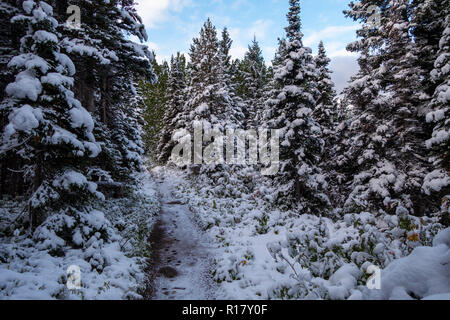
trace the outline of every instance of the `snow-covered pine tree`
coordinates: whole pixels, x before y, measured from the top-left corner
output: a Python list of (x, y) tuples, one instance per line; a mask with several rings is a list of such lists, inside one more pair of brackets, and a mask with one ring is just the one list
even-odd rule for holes
[[(374, 194), (380, 194), (377, 199), (382, 201), (384, 197), (390, 196), (386, 180), (389, 176), (391, 181), (395, 183), (398, 176), (397, 168), (386, 158), (387, 141), (393, 137), (392, 110), (387, 102), (388, 98), (383, 95), (383, 80), (376, 76), (385, 58), (381, 50), (384, 45), (384, 39), (380, 26), (367, 23), (374, 12), (368, 9), (381, 4), (376, 1), (369, 1), (350, 2), (350, 9), (345, 12), (346, 16), (363, 23), (357, 34), (361, 39), (349, 45), (346, 50), (361, 53), (358, 61), (360, 70), (345, 90), (345, 99), (353, 110), (354, 115), (348, 126), (348, 133), (342, 133), (346, 139), (342, 140), (343, 146), (339, 155), (337, 163), (341, 166), (340, 170), (347, 179), (341, 183), (350, 186), (344, 197), (346, 208), (354, 212), (363, 207), (366, 211), (369, 207), (376, 210), (383, 205), (379, 203), (368, 203), (374, 198)], [(380, 7), (380, 22), (385, 23), (387, 13), (388, 1), (383, 1)]]
[(231, 103), (228, 104), (228, 108), (226, 112), (227, 116), (227, 126), (231, 128), (242, 128), (245, 116), (244, 111), (247, 107), (241, 97), (237, 93), (237, 89), (232, 80), (233, 67), (232, 58), (230, 54), (231, 47), (233, 42), (230, 36), (227, 28), (224, 28), (222, 32), (222, 36), (219, 42), (219, 51), (221, 58), (221, 67), (222, 71), (220, 73), (220, 85), (223, 89), (231, 98)]
[(336, 93), (334, 89), (334, 84), (331, 79), (331, 75), (332, 71), (328, 67), (331, 60), (327, 57), (324, 45), (322, 41), (320, 41), (318, 49), (318, 54), (315, 58), (315, 61), (318, 72), (317, 87), (319, 94), (316, 98), (317, 104), (314, 112), (314, 116), (316, 120), (322, 127), (325, 140), (329, 141), (328, 146), (334, 143), (330, 140), (330, 136), (334, 130), (338, 116), (337, 113), (337, 107), (335, 103)]
[(232, 59), (230, 53), (231, 48), (233, 41), (230, 36), (228, 29), (226, 27), (222, 30), (221, 37), (221, 38), (219, 42), (219, 49), (222, 56), (224, 70), (227, 74), (229, 76), (231, 71)]
[(336, 93), (334, 89), (334, 84), (331, 79), (331, 75), (332, 71), (328, 67), (331, 60), (327, 57), (324, 45), (321, 40), (318, 47), (318, 53), (315, 58), (315, 62), (318, 72), (317, 84), (318, 92), (316, 99), (317, 103), (313, 115), (314, 119), (319, 123), (322, 129), (322, 137), (325, 143), (324, 150), (321, 160), (321, 167), (323, 171), (327, 173), (328, 187), (328, 192), (330, 199), (336, 200), (336, 190), (339, 189), (339, 179), (336, 169), (336, 159), (335, 159), (338, 136), (335, 129), (338, 125), (338, 106), (336, 100)]
[(385, 103), (392, 108), (392, 123), (394, 130), (388, 153), (387, 155), (406, 179), (406, 181), (397, 181), (404, 186), (394, 186), (393, 195), (397, 193), (410, 211), (417, 215), (422, 215), (432, 207), (428, 197), (422, 196), (421, 189), (422, 182), (427, 171), (426, 152), (422, 145), (427, 136), (425, 130), (424, 105), (428, 99), (428, 95), (421, 86), (423, 76), (423, 69), (421, 68), (420, 49), (410, 35), (412, 27), (410, 20), (411, 7), (409, 0), (390, 0), (389, 5), (389, 15), (386, 23), (381, 26), (381, 31), (385, 34), (386, 42), (384, 54), (387, 58), (382, 63), (379, 75), (384, 81), (383, 86), (385, 91), (393, 93), (387, 95)]
[(161, 133), (157, 150), (158, 160), (161, 163), (165, 164), (169, 159), (175, 143), (172, 138), (176, 130), (180, 129), (178, 124), (179, 118), (182, 114), (185, 102), (186, 102), (185, 96), (186, 80), (185, 72), (186, 62), (185, 56), (177, 52), (177, 55), (171, 57), (171, 62), (170, 71), (167, 83), (167, 88), (165, 98), (165, 114), (162, 122), (164, 126)]
[(448, 225), (450, 220), (449, 214), (450, 202), (450, 98), (450, 15), (447, 15), (445, 22), (446, 28), (441, 36), (440, 47), (435, 64), (435, 68), (431, 74), (432, 78), (437, 85), (436, 89), (429, 106), (430, 111), (427, 115), (427, 122), (432, 123), (434, 126), (431, 138), (426, 141), (427, 148), (431, 150), (430, 162), (432, 163), (431, 172), (426, 175), (422, 190), (428, 195), (433, 195), (436, 199), (436, 201), (443, 200), (443, 214), (444, 224)]
[(78, 71), (75, 77), (75, 94), (92, 114), (102, 129), (95, 132), (97, 140), (105, 146), (96, 165), (102, 168), (115, 179), (121, 181), (129, 180), (133, 171), (140, 167), (142, 163), (142, 149), (139, 134), (133, 127), (136, 123), (141, 126), (139, 118), (139, 103), (130, 103), (130, 99), (134, 99), (136, 91), (133, 84), (141, 80), (146, 80), (151, 82), (155, 80), (151, 63), (154, 58), (146, 47), (135, 43), (128, 39), (131, 34), (142, 41), (147, 39), (147, 35), (139, 17), (136, 12), (134, 0), (124, 0), (98, 1), (94, 3), (78, 0), (73, 0), (70, 4), (79, 6), (81, 10), (82, 22), (81, 28), (77, 29), (69, 28), (65, 22), (67, 18), (67, 1), (56, 2), (55, 6), (61, 14), (59, 31), (65, 36), (62, 42), (63, 47), (74, 62)]
[(274, 72), (273, 89), (271, 93), (271, 99), (267, 102), (268, 124), (270, 128), (277, 128), (281, 130), (280, 163), (281, 167), (280, 171), (274, 178), (280, 202), (283, 206), (298, 206), (301, 213), (309, 213), (320, 214), (324, 212), (329, 201), (323, 190), (326, 186), (325, 178), (318, 166), (323, 149), (324, 142), (321, 138), (321, 127), (312, 117), (316, 102), (314, 97), (317, 97), (317, 72), (310, 48), (304, 47), (302, 40), (299, 0), (290, 0), (290, 8), (287, 16), (289, 24), (286, 30), (286, 39), (280, 40), (280, 45), (274, 64)]
[[(4, 99), (6, 95), (5, 89), (8, 84), (14, 80), (14, 73), (12, 69), (8, 68), (8, 63), (12, 58), (18, 54), (18, 49), (15, 44), (18, 40), (13, 24), (10, 21), (12, 17), (19, 13), (18, 8), (8, 1), (2, 1), (0, 4), (0, 14), (2, 18), (0, 21), (0, 102)], [(22, 183), (18, 183), (17, 180), (21, 181), (21, 174), (13, 171), (20, 170), (20, 161), (12, 153), (0, 155), (0, 195), (7, 194), (12, 194), (23, 193), (21, 189)], [(9, 113), (5, 110), (0, 109), (0, 132), (3, 132), (5, 126), (9, 123), (8, 118)]]
[(22, 3), (22, 12), (11, 18), (11, 23), (15, 24), (24, 34), (20, 41), (20, 53), (9, 62), (8, 66), (16, 71), (15, 81), (9, 84), (5, 90), (8, 96), (1, 104), (2, 111), (9, 112), (9, 123), (5, 128), (2, 138), (1, 152), (12, 153), (21, 158), (23, 176), (29, 201), (30, 215), (30, 225), (35, 228), (42, 223), (52, 211), (65, 206), (79, 206), (85, 199), (98, 195), (95, 184), (88, 181), (84, 175), (88, 169), (89, 157), (95, 157), (102, 151), (93, 134), (94, 124), (91, 116), (76, 98), (71, 90), (74, 83), (75, 68), (69, 57), (62, 52), (56, 28), (59, 24), (53, 17), (53, 8), (45, 2), (28, 0)]
[[(224, 134), (227, 125), (233, 125), (235, 119), (233, 110), (234, 102), (231, 96), (225, 72), (224, 61), (226, 61), (221, 51), (216, 29), (209, 18), (201, 29), (199, 38), (193, 38), (193, 43), (190, 50), (190, 62), (188, 66), (189, 72), (190, 82), (187, 88), (187, 102), (185, 106), (184, 116), (180, 123), (187, 130), (193, 133), (194, 125), (202, 125), (205, 131), (214, 130)], [(216, 164), (210, 164), (210, 166), (203, 166), (202, 169), (216, 171)], [(211, 143), (204, 143), (205, 147)]]
[(448, 13), (450, 5), (450, 0), (436, 0), (432, 1), (424, 0), (413, 0), (410, 5), (411, 33), (418, 48), (418, 53), (419, 57), (418, 61), (421, 74), (421, 90), (427, 94), (426, 100), (433, 95), (436, 88), (436, 84), (429, 75), (434, 68), (434, 64), (437, 58), (442, 33), (445, 28), (445, 18)]
[[(202, 27), (198, 38), (194, 38), (190, 50), (190, 61), (189, 65), (190, 73), (190, 82), (188, 87), (187, 108), (190, 120), (195, 121), (203, 121), (208, 126), (220, 128), (223, 132), (223, 120), (225, 120), (225, 113), (231, 101), (228, 92), (220, 91), (220, 82), (223, 78), (222, 71), (221, 54), (219, 50), (219, 43), (216, 29), (212, 24), (209, 18)], [(193, 128), (192, 122), (190, 128)]]
[(164, 120), (166, 101), (166, 97), (168, 85), (170, 70), (168, 63), (164, 60), (160, 65), (155, 59), (152, 63), (153, 69), (158, 81), (151, 82), (149, 81), (142, 81), (140, 85), (140, 90), (144, 98), (144, 107), (145, 133), (144, 138), (146, 151), (157, 161), (157, 154), (158, 144), (161, 138), (161, 133), (164, 127)]
[(263, 114), (262, 109), (264, 90), (268, 80), (267, 70), (260, 46), (255, 37), (252, 42), (239, 66), (239, 70), (242, 74), (241, 78), (240, 89), (242, 95), (247, 105), (246, 124), (246, 128), (256, 128), (261, 120)]
[[(218, 40), (216, 28), (212, 24), (209, 18), (202, 27), (198, 38), (194, 38), (190, 51), (190, 60), (187, 71), (189, 81), (186, 90), (186, 102), (183, 112), (179, 114), (177, 121), (179, 129), (194, 135), (194, 128), (203, 128), (203, 137), (202, 150), (195, 148), (193, 155), (194, 165), (189, 167), (196, 173), (201, 173), (201, 178), (216, 186), (216, 192), (223, 193), (231, 185), (227, 182), (232, 172), (231, 168), (224, 163), (225, 157), (224, 148), (226, 144), (226, 128), (241, 128), (241, 120), (243, 116), (235, 95), (229, 74), (231, 65), (226, 62), (232, 60), (229, 56), (230, 40), (225, 31), (221, 41)], [(212, 134), (216, 137), (220, 134), (223, 138), (213, 139)], [(201, 157), (202, 166), (198, 163)]]
[[(425, 214), (425, 207), (429, 207), (420, 192), (421, 182), (426, 171), (426, 164), (422, 146), (425, 138), (424, 121), (421, 111), (426, 94), (420, 87), (421, 73), (418, 47), (411, 37), (410, 4), (407, 0), (392, 0), (381, 3), (374, 1), (364, 1), (350, 4), (351, 9), (346, 12), (347, 16), (365, 23), (357, 33), (362, 39), (350, 45), (349, 50), (362, 53), (359, 59), (360, 71), (346, 90), (346, 98), (352, 106), (355, 115), (349, 127), (348, 141), (344, 141), (344, 151), (338, 159), (339, 164), (345, 163), (344, 170), (350, 182), (350, 194), (346, 204), (347, 208), (353, 210), (357, 207), (377, 210), (381, 208), (392, 209), (393, 203), (401, 202), (410, 212), (419, 215)], [(380, 14), (379, 25), (366, 24), (373, 13), (368, 9), (374, 5), (380, 5)]]

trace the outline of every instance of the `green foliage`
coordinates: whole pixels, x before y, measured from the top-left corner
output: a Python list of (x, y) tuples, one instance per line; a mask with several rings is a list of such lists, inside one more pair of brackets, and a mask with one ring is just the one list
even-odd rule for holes
[(143, 117), (145, 121), (144, 130), (144, 142), (146, 151), (155, 156), (152, 152), (156, 149), (160, 138), (160, 134), (165, 124), (163, 120), (164, 119), (166, 103), (166, 93), (168, 86), (169, 73), (170, 71), (167, 62), (160, 64), (155, 59), (153, 62), (153, 68), (157, 78), (156, 82), (151, 82), (141, 81), (139, 85), (140, 92), (143, 96), (143, 100), (144, 108)]

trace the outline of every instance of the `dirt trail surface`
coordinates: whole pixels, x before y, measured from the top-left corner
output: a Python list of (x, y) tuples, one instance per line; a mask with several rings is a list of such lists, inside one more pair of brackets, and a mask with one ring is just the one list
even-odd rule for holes
[(151, 299), (158, 300), (174, 299), (179, 300), (212, 300), (217, 299), (217, 284), (212, 280), (210, 271), (213, 263), (212, 253), (213, 249), (208, 237), (203, 231), (198, 228), (187, 205), (172, 196), (172, 190), (177, 184), (177, 177), (153, 170), (152, 173), (159, 186), (159, 191), (161, 196), (162, 208), (160, 219), (156, 225), (150, 240), (153, 248), (153, 265), (150, 271), (153, 275), (151, 283)]

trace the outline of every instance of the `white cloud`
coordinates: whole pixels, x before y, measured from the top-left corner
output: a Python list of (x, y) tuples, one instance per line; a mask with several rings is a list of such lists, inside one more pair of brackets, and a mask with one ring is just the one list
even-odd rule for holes
[(159, 45), (153, 42), (149, 41), (145, 43), (149, 48), (151, 50), (152, 50), (156, 51), (160, 49)]
[(278, 48), (274, 46), (264, 46), (262, 49), (266, 64), (268, 65), (272, 65), (272, 61)]
[(330, 68), (333, 70), (332, 79), (335, 84), (337, 92), (340, 93), (346, 86), (351, 77), (357, 73), (359, 69), (357, 61), (358, 54), (346, 50), (347, 44), (355, 40), (356, 36), (355, 31), (360, 27), (357, 25), (352, 25), (350, 26), (330, 26), (320, 30), (309, 30), (305, 31), (304, 44), (312, 48), (314, 52), (317, 52), (318, 43), (322, 40), (324, 43), (327, 54), (331, 59)]
[(318, 44), (322, 40), (324, 43), (327, 53), (329, 57), (348, 56), (355, 56), (355, 54), (350, 52), (346, 51), (346, 47), (349, 42), (354, 41), (356, 36), (355, 31), (360, 27), (357, 25), (353, 25), (349, 26), (330, 26), (325, 28), (321, 30), (309, 30), (305, 31), (304, 44), (312, 48), (316, 53)]
[(335, 39), (339, 37), (348, 36), (354, 37), (355, 31), (360, 27), (357, 25), (352, 25), (350, 26), (330, 26), (318, 31), (307, 32), (309, 33), (304, 39), (305, 45), (310, 46), (322, 40), (325, 42), (325, 40), (331, 40)]
[(248, 49), (247, 47), (239, 45), (240, 46), (233, 45), (231, 49), (230, 50), (230, 55), (234, 58), (242, 59), (245, 55), (245, 54)]
[[(233, 39), (233, 44), (230, 53), (233, 58), (237, 58), (242, 59), (248, 49), (248, 45), (249, 45), (255, 36), (258, 41), (264, 41), (267, 37), (267, 33), (274, 23), (270, 20), (265, 20), (261, 19), (255, 21), (247, 28), (229, 28), (230, 37)], [(264, 47), (263, 50), (266, 57), (266, 49), (268, 48), (271, 53), (276, 51), (272, 47)]]
[(252, 26), (248, 29), (247, 34), (249, 37), (253, 38), (254, 35), (258, 39), (265, 39), (267, 34), (267, 31), (272, 27), (273, 23), (271, 20), (258, 20), (254, 22), (253, 22)]
[(189, 0), (140, 0), (137, 6), (137, 10), (139, 14), (142, 18), (144, 23), (148, 28), (152, 28), (156, 27), (158, 23), (165, 21), (170, 17), (170, 12), (180, 12), (183, 8), (192, 2)]
[(335, 84), (337, 93), (340, 93), (347, 85), (349, 80), (353, 76), (358, 72), (359, 68), (357, 61), (357, 56), (337, 56), (331, 59), (330, 68), (333, 70), (332, 79)]

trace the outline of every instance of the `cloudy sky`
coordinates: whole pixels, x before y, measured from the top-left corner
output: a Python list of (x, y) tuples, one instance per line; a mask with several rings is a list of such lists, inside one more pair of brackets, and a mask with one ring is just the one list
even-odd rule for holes
[[(192, 38), (197, 36), (204, 21), (209, 17), (217, 28), (228, 27), (232, 38), (234, 42), (231, 53), (236, 58), (242, 58), (248, 45), (255, 35), (261, 46), (267, 63), (272, 60), (278, 43), (277, 39), (284, 36), (284, 28), (287, 24), (286, 17), (289, 5), (289, 0), (139, 0), (138, 10), (144, 21), (149, 35), (148, 45), (155, 51), (159, 61), (166, 60), (174, 53), (178, 51), (188, 53)], [(355, 40), (356, 23), (344, 17), (342, 11), (347, 8), (348, 0), (301, 0), (302, 10), (301, 14), (303, 25), (304, 43), (316, 52), (319, 41), (323, 40), (329, 56), (332, 60), (331, 67), (334, 71), (333, 78), (339, 91), (344, 88), (347, 81), (357, 70), (356, 57), (344, 49), (348, 43)]]

